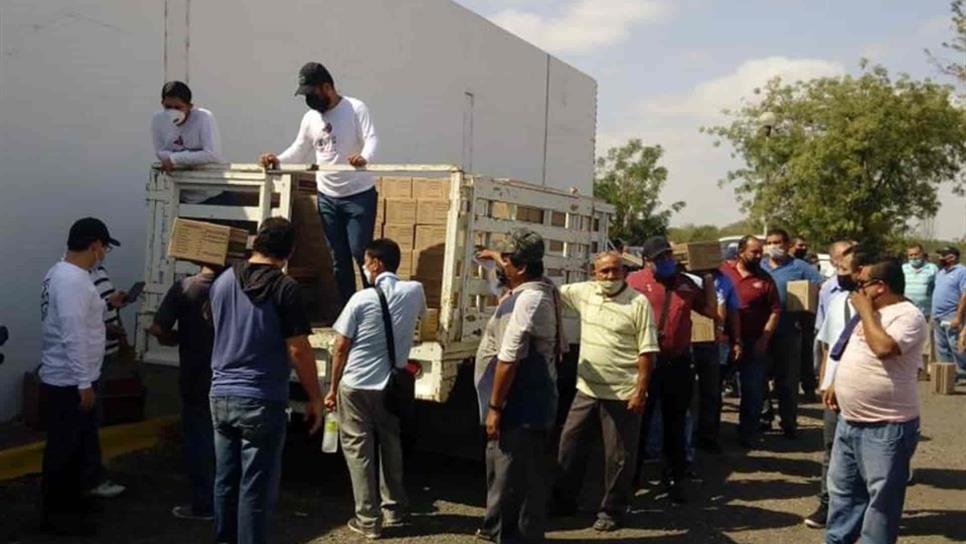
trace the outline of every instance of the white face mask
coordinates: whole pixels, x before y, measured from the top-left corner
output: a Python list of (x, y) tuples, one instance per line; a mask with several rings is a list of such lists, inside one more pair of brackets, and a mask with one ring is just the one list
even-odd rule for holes
[(775, 259), (780, 259), (786, 257), (787, 251), (785, 247), (779, 244), (773, 244), (768, 246), (767, 245), (767, 249), (769, 256)]
[(364, 269), (364, 273), (368, 284), (374, 286), (375, 284), (375, 277), (374, 279), (373, 274), (369, 269), (365, 268)]
[(171, 122), (175, 125), (179, 125), (185, 121), (186, 117), (186, 113), (180, 110), (174, 109), (166, 109), (165, 111)]

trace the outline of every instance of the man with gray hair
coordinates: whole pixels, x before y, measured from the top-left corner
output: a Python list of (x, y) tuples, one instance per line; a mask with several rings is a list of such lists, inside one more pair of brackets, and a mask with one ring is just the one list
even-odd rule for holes
[(577, 392), (562, 430), (558, 459), (561, 471), (554, 493), (557, 513), (568, 516), (576, 513), (578, 496), (592, 442), (589, 437), (599, 428), (604, 448), (603, 496), (593, 528), (604, 533), (619, 528), (631, 494), (636, 464), (641, 415), (644, 409), (654, 359), (659, 349), (656, 326), (651, 306), (646, 298), (627, 285), (621, 253), (614, 251), (597, 255), (594, 264), (594, 280), (564, 285), (560, 288), (562, 301), (581, 315), (580, 351), (577, 368)]
[(543, 279), (544, 242), (540, 235), (527, 229), (512, 231), (495, 249), (480, 251), (476, 258), (496, 260), (498, 275), (509, 291), (502, 299), (486, 327), (477, 352), (475, 374), (481, 418), (486, 428), (486, 511), (482, 528), (477, 531), (477, 538), (498, 542), (543, 541), (545, 528), (548, 440), (556, 418), (558, 397), (556, 365), (565, 345), (560, 325), (560, 294), (551, 282)]

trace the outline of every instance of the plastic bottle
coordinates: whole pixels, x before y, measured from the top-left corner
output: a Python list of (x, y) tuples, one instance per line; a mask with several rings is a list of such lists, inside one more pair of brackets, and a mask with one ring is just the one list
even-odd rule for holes
[(333, 411), (327, 411), (324, 420), (324, 429), (321, 450), (326, 453), (336, 453), (338, 449), (339, 427), (337, 414)]

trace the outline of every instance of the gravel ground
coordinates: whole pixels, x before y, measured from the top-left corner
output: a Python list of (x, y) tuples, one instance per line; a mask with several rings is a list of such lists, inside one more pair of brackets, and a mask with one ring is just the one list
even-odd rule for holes
[[(692, 502), (684, 507), (671, 507), (656, 485), (637, 492), (626, 528), (603, 536), (588, 529), (593, 517), (589, 511), (574, 519), (552, 520), (549, 540), (583, 542), (789, 543), (822, 542), (823, 533), (803, 527), (801, 519), (814, 509), (820, 468), (821, 409), (818, 405), (802, 406), (800, 437), (792, 442), (777, 435), (767, 435), (761, 450), (746, 454), (734, 447), (735, 404), (730, 399), (726, 404), (722, 434), (726, 450), (722, 456), (699, 456), (695, 467), (703, 480), (691, 483)], [(900, 542), (966, 542), (966, 388), (961, 386), (955, 396), (938, 396), (928, 393), (928, 382), (922, 385), (923, 437), (915, 457), (916, 484), (908, 489)], [(185, 495), (186, 483), (181, 471), (176, 437), (171, 437), (156, 449), (120, 457), (109, 465), (112, 478), (130, 487), (122, 497), (102, 504), (100, 537), (87, 542), (112, 543), (212, 542), (213, 535), (209, 524), (176, 520), (168, 513)], [(341, 456), (322, 455), (313, 441), (294, 431), (287, 446), (281, 498), (274, 524), (274, 543), (364, 542), (344, 526), (351, 515), (351, 491)], [(433, 454), (416, 454), (408, 462), (407, 484), (413, 504), (413, 525), (383, 534), (387, 542), (436, 543), (476, 542), (471, 536), (481, 519), (484, 488), (481, 464)], [(39, 478), (35, 476), (0, 484), (0, 538), (8, 537), (11, 542), (36, 543), (61, 542), (36, 531)], [(656, 476), (658, 466), (649, 467)]]

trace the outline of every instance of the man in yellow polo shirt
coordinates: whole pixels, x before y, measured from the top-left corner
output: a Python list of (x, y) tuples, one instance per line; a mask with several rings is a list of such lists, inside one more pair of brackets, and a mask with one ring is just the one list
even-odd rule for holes
[(579, 493), (590, 448), (589, 433), (599, 426), (604, 445), (604, 494), (593, 528), (604, 533), (619, 528), (630, 497), (636, 463), (640, 423), (655, 355), (659, 350), (658, 338), (651, 305), (645, 297), (627, 285), (621, 255), (615, 252), (598, 254), (594, 264), (595, 280), (561, 286), (562, 301), (581, 315), (581, 332), (577, 392), (562, 431), (558, 457), (561, 473), (554, 491), (555, 511), (558, 515), (576, 515), (576, 498)]

